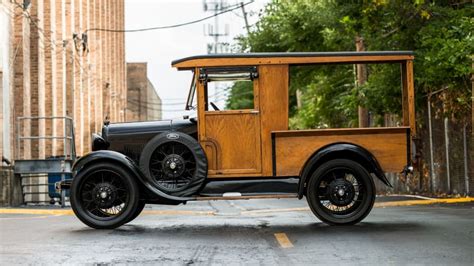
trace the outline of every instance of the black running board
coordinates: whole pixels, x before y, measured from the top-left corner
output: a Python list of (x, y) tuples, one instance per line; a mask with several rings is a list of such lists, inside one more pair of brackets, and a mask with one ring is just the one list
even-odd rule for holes
[(225, 193), (221, 195), (214, 195), (210, 196), (204, 195), (196, 196), (194, 200), (199, 201), (205, 201), (228, 200), (239, 200), (260, 199), (270, 199), (293, 198), (298, 198), (298, 194), (296, 193), (272, 194), (256, 194), (258, 193), (248, 194), (234, 193), (230, 192), (232, 193)]

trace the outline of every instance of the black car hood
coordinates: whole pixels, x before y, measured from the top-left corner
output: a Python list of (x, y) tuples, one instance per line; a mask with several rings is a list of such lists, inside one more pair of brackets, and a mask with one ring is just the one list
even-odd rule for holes
[(128, 135), (143, 134), (158, 133), (171, 130), (176, 131), (181, 131), (187, 133), (192, 133), (196, 128), (196, 123), (187, 119), (185, 120), (172, 120), (150, 121), (136, 122), (116, 123), (112, 123), (108, 125), (104, 126), (103, 134), (105, 138), (112, 136), (120, 135), (121, 136)]
[(152, 133), (164, 131), (171, 130), (171, 126), (172, 120), (164, 120), (162, 121), (154, 121), (138, 122), (116, 123), (112, 123), (106, 126), (106, 132), (104, 132), (107, 136), (118, 135), (124, 135), (142, 133)]

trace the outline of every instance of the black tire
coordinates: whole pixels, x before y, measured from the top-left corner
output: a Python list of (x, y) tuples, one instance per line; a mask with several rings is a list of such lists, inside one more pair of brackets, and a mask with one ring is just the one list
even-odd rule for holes
[(133, 214), (129, 219), (127, 222), (128, 223), (132, 221), (140, 215), (140, 214), (143, 210), (146, 204), (146, 202), (142, 200), (140, 200), (138, 205), (137, 208)]
[(366, 217), (370, 212), (374, 204), (375, 198), (375, 185), (368, 171), (358, 163), (350, 160), (342, 159), (336, 159), (327, 162), (318, 167), (311, 176), (307, 188), (307, 201), (313, 213), (322, 221), (331, 225), (349, 225), (358, 223)]
[[(202, 188), (207, 176), (207, 158), (201, 146), (195, 139), (188, 135), (180, 132), (164, 132), (151, 139), (146, 145), (141, 154), (139, 165), (141, 170), (150, 183), (160, 190), (169, 195), (181, 197), (190, 196), (195, 194)], [(174, 160), (176, 163), (172, 168)]]
[(131, 174), (123, 167), (116, 163), (103, 162), (87, 166), (83, 169), (74, 177), (71, 186), (71, 191), (70, 199), (72, 208), (77, 217), (85, 224), (93, 228), (100, 229), (111, 229), (116, 228), (128, 222), (135, 213), (139, 205), (139, 188)]

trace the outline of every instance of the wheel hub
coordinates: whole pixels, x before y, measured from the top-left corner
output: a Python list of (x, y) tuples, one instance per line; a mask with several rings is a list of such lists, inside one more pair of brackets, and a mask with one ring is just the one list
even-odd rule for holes
[(183, 158), (179, 155), (175, 154), (171, 154), (171, 155), (166, 156), (166, 158), (164, 159), (162, 167), (165, 175), (170, 178), (175, 178), (179, 177), (184, 173), (185, 169), (185, 162)]
[(98, 183), (93, 190), (92, 194), (94, 198), (94, 200), (99, 208), (104, 209), (111, 208), (117, 197), (116, 190), (115, 186), (109, 183)]
[(336, 179), (329, 184), (329, 199), (331, 203), (337, 206), (345, 206), (351, 203), (354, 197), (355, 193), (355, 192), (353, 184), (345, 179)]

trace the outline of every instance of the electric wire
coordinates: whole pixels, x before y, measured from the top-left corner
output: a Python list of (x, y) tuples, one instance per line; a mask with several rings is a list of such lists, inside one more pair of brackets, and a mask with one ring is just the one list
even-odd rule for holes
[(84, 32), (86, 33), (90, 31), (100, 31), (104, 32), (123, 33), (127, 33), (140, 32), (156, 30), (168, 29), (180, 27), (189, 25), (201, 22), (220, 15), (233, 11), (249, 4), (253, 3), (253, 1), (249, 1), (249, 2), (241, 4), (229, 6), (230, 8), (206, 17), (199, 19), (187, 22), (171, 25), (153, 27), (136, 29), (132, 29), (128, 30), (124, 29), (114, 29), (98, 28), (94, 28), (88, 29)]

